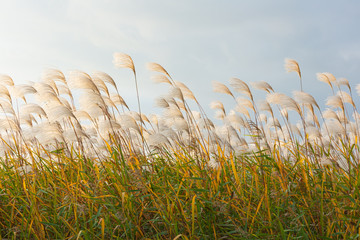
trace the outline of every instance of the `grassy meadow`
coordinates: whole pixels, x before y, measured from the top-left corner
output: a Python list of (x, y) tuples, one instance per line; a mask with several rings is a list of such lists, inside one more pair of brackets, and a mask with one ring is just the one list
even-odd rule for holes
[[(234, 99), (235, 109), (226, 109), (220, 100), (210, 103), (220, 124), (216, 124), (208, 117), (195, 96), (184, 83), (173, 80), (170, 74), (159, 64), (149, 63), (147, 68), (154, 73), (152, 81), (169, 86), (168, 95), (157, 98), (154, 103), (162, 110), (162, 114), (143, 115), (138, 94), (138, 109), (130, 109), (120, 95), (115, 81), (107, 73), (97, 72), (90, 74), (78, 71), (65, 76), (60, 70), (48, 70), (44, 75), (42, 81), (30, 84), (15, 85), (9, 76), (0, 76), (0, 239), (358, 239), (360, 235), (360, 208), (359, 133), (360, 115), (355, 102), (359, 102), (360, 84), (353, 90), (346, 79), (337, 79), (330, 73), (318, 73), (316, 78), (333, 91), (326, 101), (327, 109), (321, 109), (313, 96), (303, 91), (300, 67), (295, 60), (285, 59), (285, 69), (299, 77), (299, 89), (290, 96), (275, 92), (268, 82), (248, 83), (233, 77), (228, 84), (213, 82), (214, 91)], [(116, 52), (113, 63), (123, 71), (132, 71), (137, 85), (135, 66), (130, 56)], [(254, 91), (263, 91), (265, 99), (254, 99)]]

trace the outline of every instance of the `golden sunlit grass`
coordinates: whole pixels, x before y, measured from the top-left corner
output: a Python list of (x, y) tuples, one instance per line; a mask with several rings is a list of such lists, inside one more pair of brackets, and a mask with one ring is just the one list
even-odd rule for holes
[[(175, 81), (160, 64), (152, 63), (147, 67), (158, 74), (153, 77), (155, 82), (169, 85), (169, 94), (154, 101), (163, 111), (162, 115), (140, 113), (130, 110), (118, 91), (115, 81), (108, 74), (97, 72), (91, 75), (81, 72), (73, 72), (67, 78), (58, 70), (47, 71), (41, 82), (25, 85), (15, 85), (9, 76), (0, 77), (1, 134), (0, 155), (0, 239), (269, 239), (357, 239), (360, 233), (359, 154), (359, 115), (351, 87), (346, 79), (336, 79), (331, 73), (319, 73), (317, 78), (331, 86), (333, 93), (327, 100), (328, 109), (322, 110), (313, 96), (302, 91), (294, 92), (293, 97), (275, 92), (268, 82), (250, 83), (253, 88), (267, 93), (264, 100), (257, 102), (248, 84), (237, 78), (230, 79), (230, 87), (218, 82), (213, 83), (214, 91), (225, 94), (234, 100), (235, 108), (227, 109), (221, 101), (213, 101), (211, 105), (222, 125), (216, 125), (208, 118), (191, 90), (183, 83)], [(131, 57), (124, 54), (114, 54), (114, 65), (132, 70), (136, 79), (136, 71)], [(295, 60), (287, 59), (285, 67), (290, 71), (297, 72), (302, 87), (300, 68)], [(191, 109), (191, 100), (197, 109)]]

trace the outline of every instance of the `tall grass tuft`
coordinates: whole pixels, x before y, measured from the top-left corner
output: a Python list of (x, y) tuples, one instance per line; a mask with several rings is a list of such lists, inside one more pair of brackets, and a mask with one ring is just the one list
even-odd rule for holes
[[(277, 92), (266, 82), (247, 83), (237, 78), (230, 79), (230, 86), (219, 82), (213, 82), (214, 91), (234, 99), (235, 108), (228, 108), (219, 100), (214, 101), (210, 104), (221, 124), (216, 124), (208, 117), (193, 93), (184, 83), (174, 80), (162, 66), (156, 63), (147, 64), (150, 70), (158, 73), (152, 78), (155, 82), (169, 85), (168, 94), (156, 99), (156, 106), (162, 109), (162, 114), (145, 114), (141, 112), (135, 68), (132, 58), (125, 54), (114, 54), (114, 65), (132, 69), (135, 78), (139, 111), (131, 110), (119, 93), (116, 81), (106, 73), (98, 72), (92, 74), (76, 71), (66, 76), (61, 71), (52, 69), (46, 72), (40, 82), (15, 86), (10, 76), (0, 76), (0, 239), (270, 239), (357, 239), (360, 227), (359, 114), (357, 107), (358, 96), (354, 95), (347, 79), (337, 79), (330, 73), (317, 73), (318, 79), (328, 84), (333, 93), (326, 101), (327, 109), (321, 109), (315, 97), (303, 91), (300, 68), (296, 60), (286, 59), (286, 70), (297, 72), (300, 79), (300, 91), (293, 92), (293, 97)], [(264, 91), (266, 95), (259, 103), (254, 96), (254, 90)]]

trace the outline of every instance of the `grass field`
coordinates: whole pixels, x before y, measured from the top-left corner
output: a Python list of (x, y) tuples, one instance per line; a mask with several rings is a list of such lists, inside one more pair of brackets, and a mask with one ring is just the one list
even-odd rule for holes
[[(210, 104), (221, 124), (215, 124), (208, 118), (195, 96), (183, 83), (175, 81), (161, 65), (152, 62), (147, 67), (154, 72), (153, 81), (169, 85), (169, 94), (155, 100), (156, 105), (164, 110), (162, 115), (146, 115), (141, 112), (140, 99), (137, 110), (130, 110), (118, 91), (115, 81), (108, 74), (97, 72), (91, 75), (81, 72), (72, 72), (66, 77), (59, 70), (49, 70), (41, 82), (30, 85), (15, 85), (9, 76), (0, 77), (1, 134), (0, 201), (0, 239), (358, 239), (360, 232), (359, 112), (355, 103), (360, 97), (355, 95), (346, 79), (336, 79), (331, 73), (319, 73), (316, 78), (332, 89), (333, 95), (326, 100), (327, 109), (321, 109), (313, 96), (302, 91), (301, 69), (295, 60), (285, 59), (285, 69), (299, 76), (300, 90), (293, 93), (292, 97), (275, 92), (267, 82), (246, 83), (236, 78), (230, 79), (230, 86), (217, 82), (213, 83), (214, 91), (227, 95), (237, 104), (234, 109), (226, 110), (222, 102), (216, 100)], [(114, 55), (114, 65), (132, 70), (136, 81), (136, 71), (131, 57), (119, 53)], [(253, 91), (263, 91), (267, 96), (259, 102), (253, 97)], [(360, 84), (355, 88), (360, 95)]]

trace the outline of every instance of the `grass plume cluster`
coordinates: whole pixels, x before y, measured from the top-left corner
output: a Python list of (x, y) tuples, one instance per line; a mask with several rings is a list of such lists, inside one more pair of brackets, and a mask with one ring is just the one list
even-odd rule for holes
[[(357, 239), (360, 233), (360, 216), (359, 125), (360, 115), (355, 103), (357, 99), (347, 79), (336, 79), (331, 73), (318, 73), (317, 78), (328, 85), (333, 93), (326, 101), (327, 109), (321, 109), (313, 96), (303, 91), (300, 67), (296, 60), (286, 59), (285, 69), (298, 74), (301, 90), (294, 92), (292, 97), (277, 92), (266, 82), (248, 83), (233, 77), (229, 86), (219, 82), (213, 82), (214, 91), (228, 96), (234, 100), (234, 108), (228, 110), (220, 100), (209, 104), (223, 124), (216, 124), (207, 116), (194, 94), (184, 83), (175, 81), (163, 67), (156, 63), (147, 64), (148, 69), (154, 72), (153, 82), (169, 85), (169, 93), (155, 100), (156, 106), (163, 109), (163, 113), (146, 115), (141, 112), (139, 95), (137, 94), (139, 106), (138, 111), (132, 111), (120, 95), (115, 81), (107, 73), (97, 72), (90, 75), (83, 72), (72, 72), (67, 77), (59, 70), (48, 70), (40, 82), (15, 86), (9, 75), (0, 77), (0, 156), (0, 238), (9, 239), (257, 239)], [(118, 53), (114, 55), (114, 66), (131, 69), (137, 82), (134, 64), (130, 56)], [(258, 102), (254, 97), (253, 90), (265, 91), (266, 97)], [(360, 95), (360, 84), (355, 88)]]

